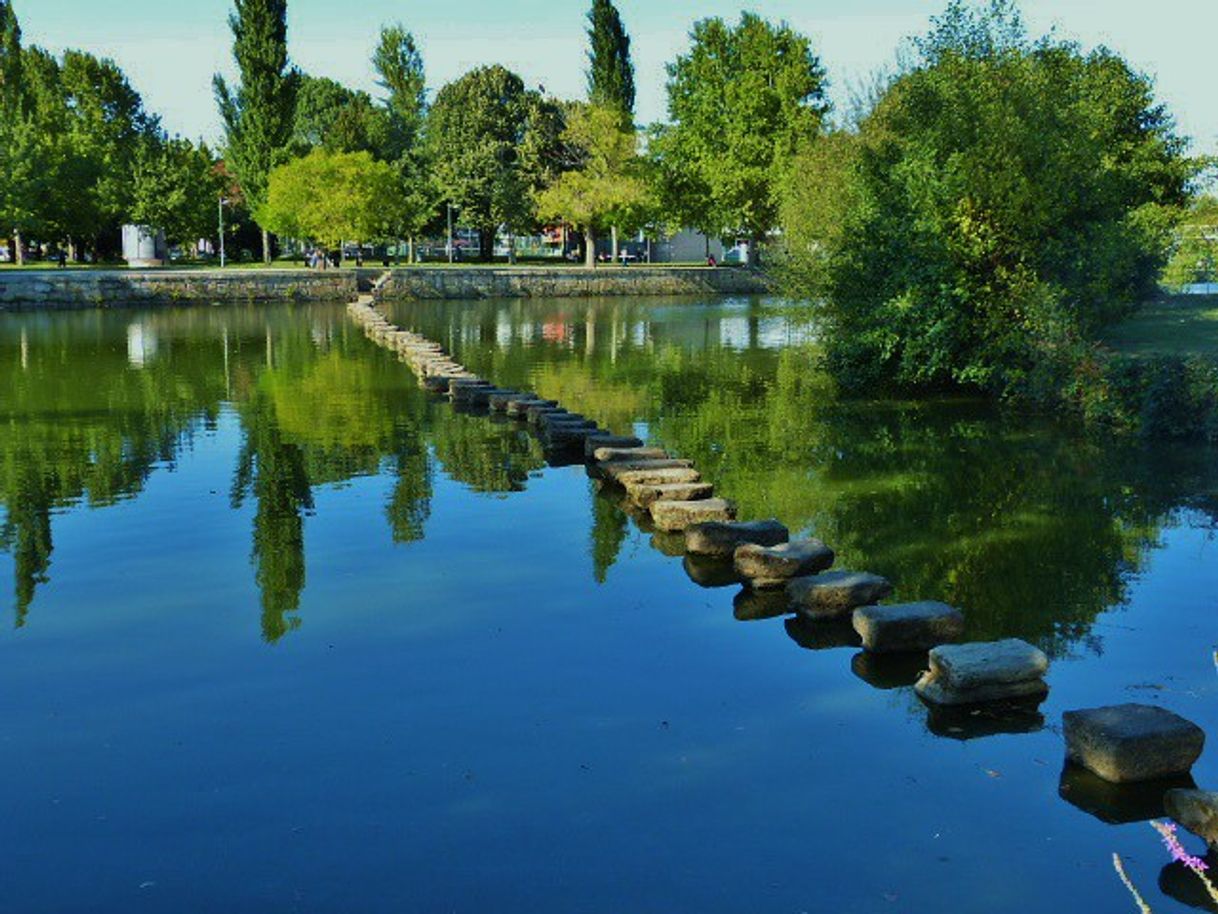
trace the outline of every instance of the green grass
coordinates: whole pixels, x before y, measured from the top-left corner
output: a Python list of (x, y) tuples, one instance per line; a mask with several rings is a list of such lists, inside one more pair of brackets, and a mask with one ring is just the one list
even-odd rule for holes
[(1135, 315), (1109, 329), (1103, 340), (1117, 351), (1130, 355), (1195, 355), (1218, 356), (1218, 296), (1181, 295), (1167, 297), (1147, 304)]

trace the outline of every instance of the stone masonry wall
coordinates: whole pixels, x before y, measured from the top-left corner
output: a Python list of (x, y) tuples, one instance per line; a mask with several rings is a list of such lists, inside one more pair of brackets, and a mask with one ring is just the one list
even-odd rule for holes
[(765, 282), (758, 274), (732, 268), (664, 268), (637, 266), (600, 268), (594, 271), (568, 267), (552, 269), (526, 268), (402, 268), (393, 270), (389, 279), (376, 289), (377, 300), (508, 298), (541, 297), (660, 296), (712, 294), (756, 294), (768, 291)]
[[(368, 287), (386, 271), (365, 269), (324, 271), (235, 269), (223, 271), (46, 270), (32, 271), (0, 271), (0, 311), (136, 307), (149, 305), (298, 302), (349, 302), (356, 298), (361, 285)], [(638, 267), (586, 270), (575, 268), (401, 268), (392, 270), (388, 279), (376, 287), (377, 300), (514, 298), (535, 297), (666, 296), (720, 294), (756, 294), (768, 290), (760, 275), (737, 269)]]
[(349, 302), (357, 297), (357, 281), (355, 271), (253, 270), (235, 269), (223, 271), (96, 271), (84, 270), (0, 271), (0, 311), (102, 308), (184, 304), (254, 303), (291, 301), (310, 302)]

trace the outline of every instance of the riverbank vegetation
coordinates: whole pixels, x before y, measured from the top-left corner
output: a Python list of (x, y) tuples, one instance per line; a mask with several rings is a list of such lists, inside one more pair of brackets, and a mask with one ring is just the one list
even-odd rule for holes
[(1189, 156), (1166, 110), (1154, 98), (1152, 81), (1107, 49), (1087, 50), (1053, 37), (1030, 39), (1014, 6), (999, 0), (983, 11), (954, 2), (925, 36), (912, 42), (899, 70), (883, 80), (855, 123), (807, 146), (794, 158), (783, 206), (789, 284), (815, 300), (824, 323), (828, 365), (847, 389), (971, 390), (1018, 402), (1069, 408), (1102, 425), (1172, 435), (1218, 435), (1218, 392), (1214, 365), (1171, 354), (1136, 360), (1102, 345), (1103, 332), (1158, 296), (1158, 285), (1205, 163)]

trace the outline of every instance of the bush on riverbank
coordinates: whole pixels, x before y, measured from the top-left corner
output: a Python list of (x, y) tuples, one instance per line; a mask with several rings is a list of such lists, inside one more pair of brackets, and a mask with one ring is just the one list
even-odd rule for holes
[(805, 148), (792, 170), (784, 203), (787, 284), (821, 304), (828, 364), (847, 390), (889, 385), (914, 390), (969, 388), (1002, 398), (1047, 404), (1074, 403), (1086, 416), (1127, 426), (1140, 415), (1150, 428), (1176, 429), (1191, 425), (1170, 403), (1200, 405), (1207, 374), (1193, 363), (1131, 363), (1095, 348), (1100, 332), (1154, 295), (1175, 225), (1198, 170), (1146, 77), (1105, 48), (1085, 53), (1076, 45), (1049, 38), (1031, 42), (1012, 3), (995, 0), (983, 12), (956, 1), (912, 47), (911, 62), (882, 88), (857, 126)]

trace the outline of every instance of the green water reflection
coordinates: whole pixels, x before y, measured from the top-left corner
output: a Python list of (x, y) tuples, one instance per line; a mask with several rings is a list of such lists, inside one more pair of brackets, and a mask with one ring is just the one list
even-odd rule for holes
[[(469, 365), (504, 385), (530, 387), (621, 432), (633, 428), (696, 463), (746, 517), (775, 516), (834, 545), (844, 566), (872, 569), (894, 579), (901, 597), (945, 600), (968, 609), (971, 638), (1019, 635), (1055, 653), (1101, 649), (1090, 628), (1097, 614), (1124, 601), (1126, 586), (1164, 530), (1187, 508), (1215, 517), (1218, 476), (1210, 452), (1089, 440), (1046, 422), (1016, 419), (977, 402), (842, 401), (814, 367), (814, 344), (798, 309), (761, 301), (696, 302), (604, 301), (399, 305), (397, 320), (447, 344)], [(302, 624), (298, 614), (307, 579), (305, 536), (317, 489), (380, 473), (394, 480), (379, 534), (405, 545), (426, 537), (438, 473), (478, 493), (519, 493), (546, 463), (540, 445), (519, 427), (455, 411), (419, 390), (402, 364), (367, 342), (337, 306), (11, 316), (0, 318), (0, 502), (3, 512), (0, 545), (14, 559), (14, 624), (27, 625), (39, 587), (53, 575), (55, 514), (81, 504), (100, 510), (142, 493), (152, 473), (167, 471), (200, 434), (216, 434), (232, 411), (240, 437), (231, 466), (231, 505), (252, 512), (249, 555), (261, 599), (262, 637), (273, 643)], [(587, 540), (594, 580), (605, 582), (630, 536), (632, 522), (612, 498), (593, 497)]]

